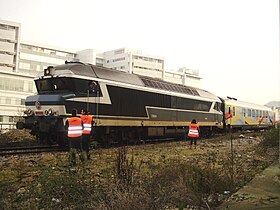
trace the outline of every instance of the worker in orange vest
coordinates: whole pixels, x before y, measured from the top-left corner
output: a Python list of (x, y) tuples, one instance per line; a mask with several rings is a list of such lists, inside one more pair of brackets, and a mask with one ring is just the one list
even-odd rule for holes
[(82, 113), (81, 118), (83, 122), (84, 128), (83, 127), (82, 144), (83, 149), (87, 154), (87, 159), (90, 159), (90, 155), (89, 151), (90, 145), (90, 137), (92, 133), (93, 129), (93, 126), (94, 122), (92, 116), (90, 116), (88, 111), (86, 109), (82, 109), (81, 112)]
[(76, 155), (77, 151), (80, 152), (80, 158), (82, 162), (84, 162), (84, 158), (81, 153), (83, 151), (82, 144), (82, 139), (83, 123), (81, 119), (77, 115), (77, 111), (78, 110), (74, 109), (72, 111), (72, 116), (66, 120), (65, 127), (67, 130), (69, 145), (69, 158), (71, 166), (75, 166), (76, 164)]
[(194, 144), (196, 149), (197, 139), (199, 136), (199, 126), (196, 121), (197, 120), (193, 119), (190, 124), (189, 126), (188, 137), (190, 137), (190, 143), (191, 147), (194, 142)]

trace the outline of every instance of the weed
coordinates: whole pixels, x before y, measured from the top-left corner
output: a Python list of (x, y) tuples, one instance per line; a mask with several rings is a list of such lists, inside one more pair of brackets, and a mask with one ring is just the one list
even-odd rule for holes
[(264, 139), (261, 144), (261, 146), (268, 147), (279, 147), (280, 133), (280, 128), (278, 127), (279, 128), (274, 128), (266, 131), (263, 136), (263, 140)]

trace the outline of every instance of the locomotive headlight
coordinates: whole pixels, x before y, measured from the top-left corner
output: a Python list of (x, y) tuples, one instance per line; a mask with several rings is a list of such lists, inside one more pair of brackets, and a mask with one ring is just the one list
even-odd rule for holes
[(49, 116), (50, 115), (54, 115), (54, 111), (50, 108), (47, 110), (45, 110), (45, 115)]
[(54, 111), (54, 115), (57, 116), (59, 116), (59, 111)]
[(28, 116), (34, 115), (34, 111), (29, 108), (23, 112), (25, 113), (23, 114), (26, 114)]
[(30, 109), (28, 109), (24, 111), (24, 114), (28, 115)]

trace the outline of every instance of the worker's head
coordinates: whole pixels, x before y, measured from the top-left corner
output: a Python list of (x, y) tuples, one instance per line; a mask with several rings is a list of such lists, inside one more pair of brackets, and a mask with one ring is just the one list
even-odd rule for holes
[(191, 122), (191, 123), (196, 124), (196, 120), (194, 118)]
[(89, 114), (88, 113), (87, 109), (82, 109), (81, 112), (82, 116), (83, 115)]
[(72, 109), (72, 117), (73, 117), (77, 116), (77, 109)]

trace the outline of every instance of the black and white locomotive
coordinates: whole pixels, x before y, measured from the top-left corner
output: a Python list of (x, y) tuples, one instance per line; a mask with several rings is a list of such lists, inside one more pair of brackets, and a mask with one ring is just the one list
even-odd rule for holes
[(41, 143), (57, 143), (61, 145), (65, 144), (67, 137), (67, 132), (64, 127), (65, 120), (69, 117), (71, 112), (74, 108), (78, 110), (87, 109), (93, 117), (95, 122), (94, 139), (102, 144), (109, 145), (115, 143), (124, 144), (134, 141), (157, 138), (166, 138), (173, 137), (182, 138), (186, 132), (186, 128), (192, 119), (196, 119), (199, 123), (202, 136), (210, 134), (212, 130), (222, 126), (223, 120), (223, 114), (221, 110), (222, 101), (216, 96), (207, 91), (200, 89), (167, 82), (159, 79), (132, 74), (94, 65), (77, 62), (65, 62), (65, 64), (47, 68), (35, 78), (35, 82), (38, 94), (26, 98), (26, 108), (23, 121), (17, 123), (17, 128), (22, 128), (31, 129), (31, 133), (35, 135)]

